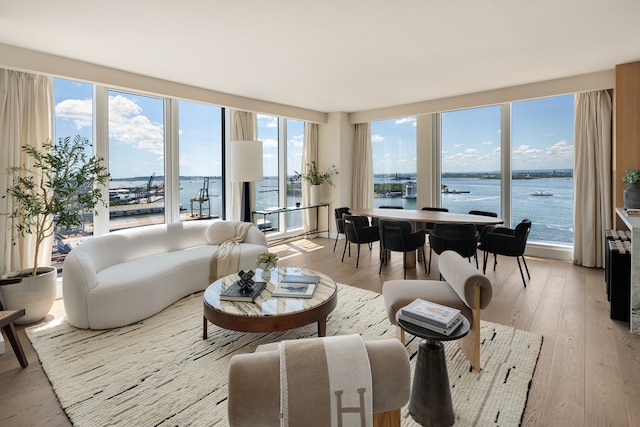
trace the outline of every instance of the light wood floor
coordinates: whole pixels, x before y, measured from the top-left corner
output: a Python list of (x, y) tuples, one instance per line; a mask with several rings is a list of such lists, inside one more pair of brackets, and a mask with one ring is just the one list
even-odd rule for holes
[[(486, 272), (495, 287), (492, 303), (482, 314), (483, 319), (542, 334), (544, 341), (531, 387), (523, 421), (524, 426), (640, 426), (640, 335), (629, 334), (627, 323), (609, 320), (602, 270), (577, 267), (568, 262), (527, 257), (532, 278), (524, 289), (515, 259), (500, 257), (497, 272)], [(57, 399), (21, 326), (20, 337), (30, 363), (26, 369), (21, 369), (8, 342), (6, 354), (0, 356), (0, 426), (66, 426), (70, 424)], [(378, 249), (376, 244), (371, 252), (364, 245), (362, 249), (359, 269), (355, 268), (355, 245), (350, 258), (340, 263), (343, 241), (339, 241), (337, 251), (333, 252), (333, 240), (319, 238), (312, 240), (300, 240), (271, 247), (280, 257), (280, 265), (308, 267), (324, 272), (339, 282), (379, 292), (384, 280), (402, 278), (402, 258), (395, 252), (390, 263), (379, 276)], [(426, 275), (422, 264), (408, 271), (406, 278), (437, 278), (437, 266), (432, 265), (431, 277)], [(62, 301), (57, 301), (51, 314), (56, 317), (64, 315)]]

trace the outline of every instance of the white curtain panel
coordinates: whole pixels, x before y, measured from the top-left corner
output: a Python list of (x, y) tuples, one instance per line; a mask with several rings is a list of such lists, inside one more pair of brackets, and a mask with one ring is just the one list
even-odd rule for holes
[[(27, 164), (28, 160), (22, 151), (21, 147), (28, 144), (40, 148), (45, 141), (53, 140), (53, 78), (4, 69), (0, 70), (0, 196), (4, 196), (10, 183), (10, 178), (6, 172), (7, 167)], [(32, 261), (35, 251), (35, 242), (30, 234), (23, 237), (16, 236), (15, 245), (12, 240), (12, 219), (5, 215), (0, 215), (0, 259), (2, 263), (0, 267), (0, 275), (9, 272), (32, 267)], [(50, 265), (53, 237), (46, 239), (39, 255), (39, 265)], [(7, 197), (0, 197), (0, 213), (9, 213), (13, 206)]]
[[(318, 125), (315, 123), (310, 123), (304, 122), (304, 138), (302, 156), (302, 170), (306, 172), (307, 164), (311, 164), (312, 161), (317, 161), (318, 155)], [(316, 213), (314, 209), (307, 209), (302, 211), (302, 215), (303, 229), (307, 232), (316, 229)], [(302, 191), (302, 205), (305, 206), (310, 204), (310, 184), (306, 181), (301, 181)]]
[(574, 215), (575, 219), (574, 248), (574, 264), (590, 267), (604, 267), (604, 231), (612, 227), (611, 166), (612, 138), (612, 100), (607, 90), (577, 94), (575, 100), (575, 148), (574, 171)]
[(354, 208), (371, 208), (373, 205), (373, 166), (370, 123), (361, 123), (355, 125), (354, 142), (353, 171), (353, 195), (352, 199)]
[[(232, 122), (231, 131), (231, 144), (235, 141), (257, 140), (257, 117), (255, 113), (238, 110), (232, 110), (231, 117)], [(231, 220), (239, 221), (241, 216), (242, 183), (231, 182), (230, 185), (230, 196), (228, 199), (231, 205)], [(250, 183), (251, 193), (251, 210), (254, 211), (256, 206), (255, 197), (256, 192), (255, 183)]]

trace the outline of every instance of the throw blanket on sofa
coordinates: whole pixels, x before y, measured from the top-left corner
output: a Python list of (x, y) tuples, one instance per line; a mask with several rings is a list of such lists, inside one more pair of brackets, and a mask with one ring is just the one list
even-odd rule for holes
[(280, 342), (281, 426), (287, 427), (292, 426), (341, 426), (367, 427), (372, 426), (373, 419), (372, 382), (370, 365), (365, 345), (360, 335), (349, 335), (286, 341)]
[(217, 251), (213, 256), (211, 260), (210, 267), (209, 284), (221, 277), (238, 272), (240, 259), (240, 244), (245, 238), (252, 224), (245, 222), (238, 222), (232, 223), (221, 221), (214, 224), (216, 227), (222, 229), (217, 232), (222, 236), (227, 236), (224, 241), (220, 243)]

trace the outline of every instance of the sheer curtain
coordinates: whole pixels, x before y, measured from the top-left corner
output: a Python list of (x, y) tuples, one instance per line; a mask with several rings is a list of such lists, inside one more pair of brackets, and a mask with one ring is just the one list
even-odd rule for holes
[[(24, 145), (41, 146), (45, 141), (53, 139), (53, 78), (15, 71), (0, 69), (0, 194), (4, 196), (11, 180), (6, 173), (7, 167), (26, 164), (28, 160), (20, 148)], [(31, 267), (35, 248), (34, 240), (30, 234), (23, 237), (17, 236), (14, 245), (12, 241), (13, 220), (5, 215), (0, 215), (0, 240), (0, 258), (2, 262), (0, 269), (0, 275), (8, 272)], [(42, 265), (50, 265), (53, 237), (45, 240), (38, 262)], [(12, 204), (7, 197), (0, 197), (0, 213), (11, 212)]]
[[(252, 141), (257, 139), (257, 117), (255, 113), (238, 110), (232, 110), (231, 115), (232, 124), (231, 129), (231, 142), (248, 140)], [(241, 217), (242, 183), (231, 182), (230, 187), (231, 220), (238, 221)], [(256, 192), (255, 183), (250, 183), (252, 199), (251, 197), (251, 210), (255, 211), (255, 196)]]
[[(304, 139), (302, 155), (302, 170), (306, 172), (308, 163), (309, 165), (313, 161), (317, 161), (318, 155), (318, 125), (315, 123), (311, 123), (305, 122), (304, 127)], [(303, 228), (306, 232), (316, 229), (316, 213), (314, 209), (301, 210), (302, 214)], [(305, 206), (310, 204), (310, 186), (308, 182), (303, 180), (301, 183), (302, 189), (302, 205)]]
[(353, 167), (353, 208), (371, 208), (373, 204), (373, 166), (370, 124), (368, 123), (355, 124)]
[(607, 90), (577, 94), (575, 100), (575, 121), (574, 208), (575, 226), (573, 263), (589, 267), (604, 267), (604, 230), (612, 227), (611, 190), (612, 114), (611, 98)]

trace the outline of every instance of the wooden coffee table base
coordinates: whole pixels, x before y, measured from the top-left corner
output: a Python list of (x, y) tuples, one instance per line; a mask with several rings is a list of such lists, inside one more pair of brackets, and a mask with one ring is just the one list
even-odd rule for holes
[[(252, 330), (242, 329), (238, 329), (236, 325), (233, 327), (223, 327), (226, 329), (239, 331), (244, 332), (272, 332), (288, 330), (308, 325), (314, 321), (303, 324), (299, 324), (295, 323), (291, 326), (287, 325), (277, 329), (271, 328), (263, 328), (267, 325), (260, 325), (264, 327), (255, 327), (249, 328)], [(327, 315), (325, 317), (317, 321), (318, 331), (318, 336), (322, 337), (326, 336), (326, 323)], [(208, 324), (209, 320), (206, 315), (203, 316), (203, 340), (206, 340), (208, 337)], [(208, 309), (205, 306), (205, 314)], [(212, 323), (217, 324), (213, 320)], [(335, 303), (334, 306), (335, 309)]]

